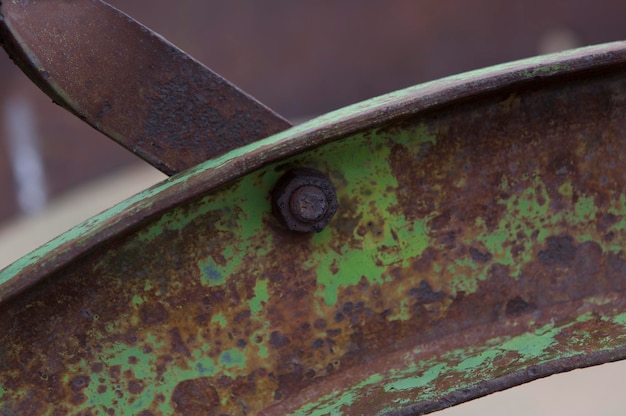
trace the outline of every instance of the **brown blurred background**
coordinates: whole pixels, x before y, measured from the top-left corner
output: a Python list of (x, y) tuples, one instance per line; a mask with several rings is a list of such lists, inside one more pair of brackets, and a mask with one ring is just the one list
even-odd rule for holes
[[(489, 0), (370, 0), (297, 2), (285, 0), (239, 0), (224, 2), (196, 0), (142, 0), (128, 1), (116, 0), (110, 2), (160, 34), (267, 105), (295, 122), (359, 101), (408, 86), (473, 69), (573, 47), (626, 39), (626, 2), (622, 0), (537, 0), (515, 1)], [(54, 104), (25, 77), (2, 52), (0, 55), (0, 266), (96, 212), (165, 177)], [(540, 387), (517, 400), (505, 395), (483, 408), (458, 408), (454, 414), (484, 414), (486, 408), (509, 414), (626, 414), (626, 402), (610, 389), (621, 385), (624, 364), (608, 373), (582, 375), (583, 387), (575, 387), (567, 380), (560, 392)], [(603, 394), (589, 409), (571, 399), (584, 391), (593, 398)], [(534, 406), (542, 397), (557, 407)], [(590, 390), (599, 383), (584, 380), (600, 380), (600, 390)]]

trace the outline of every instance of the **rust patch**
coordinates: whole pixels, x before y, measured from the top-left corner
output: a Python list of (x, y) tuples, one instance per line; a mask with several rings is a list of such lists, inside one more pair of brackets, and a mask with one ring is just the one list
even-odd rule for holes
[(220, 401), (217, 391), (213, 386), (209, 378), (200, 378), (199, 379), (187, 380), (178, 383), (172, 395), (172, 400), (176, 413), (184, 415), (216, 415), (220, 407)]

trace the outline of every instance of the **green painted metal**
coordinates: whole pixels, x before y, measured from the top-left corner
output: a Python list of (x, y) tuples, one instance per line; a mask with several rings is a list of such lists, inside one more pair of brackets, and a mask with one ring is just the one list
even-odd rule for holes
[[(619, 44), (526, 62), (419, 86), (337, 112), (205, 163), (140, 194), (50, 243), (0, 274), (0, 312), (0, 413), (13, 414), (69, 412), (73, 414), (261, 414), (265, 415), (420, 414), (559, 371), (626, 358), (624, 292), (626, 288), (626, 199), (620, 155), (626, 151), (624, 44)], [(335, 185), (340, 207), (331, 224), (319, 234), (304, 235), (285, 231), (271, 214), (270, 193), (281, 175), (292, 167), (309, 167), (324, 172)]]
[[(335, 140), (357, 129), (384, 123), (441, 105), (529, 81), (574, 73), (613, 64), (615, 57), (623, 47), (624, 41), (605, 44), (502, 64), (429, 82), (374, 98), (324, 115), (267, 138), (233, 150), (226, 154), (202, 163), (151, 188), (138, 194), (77, 226), (12, 264), (0, 272), (0, 302), (29, 286), (32, 282), (14, 286), (7, 283), (24, 272), (32, 273), (33, 264), (49, 273), (65, 260), (64, 254), (73, 257), (81, 251), (76, 248), (84, 245), (87, 249), (119, 232), (130, 223), (137, 224), (149, 217), (166, 209), (171, 205), (185, 201), (189, 194), (207, 192), (216, 186), (250, 172), (264, 164), (284, 158), (303, 150)], [(49, 269), (41, 267), (53, 262)]]

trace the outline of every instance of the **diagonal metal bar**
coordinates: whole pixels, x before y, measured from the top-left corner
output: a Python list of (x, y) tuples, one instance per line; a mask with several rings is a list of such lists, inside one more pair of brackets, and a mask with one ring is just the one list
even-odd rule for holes
[(56, 102), (166, 174), (171, 175), (233, 149), (289, 128), (290, 123), (156, 34), (116, 9), (99, 0), (45, 1), (0, 1), (0, 41), (11, 57), (38, 86)]

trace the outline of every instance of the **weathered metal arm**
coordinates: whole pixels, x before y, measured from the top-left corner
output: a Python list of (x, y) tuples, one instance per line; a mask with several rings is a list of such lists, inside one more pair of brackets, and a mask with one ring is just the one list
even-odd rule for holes
[(0, 41), (11, 57), (30, 78), (57, 103), (166, 174), (172, 175), (245, 144), (261, 139), (291, 127), (287, 121), (141, 24), (101, 0), (47, 1), (21, 0), (0, 2)]
[[(0, 273), (0, 411), (9, 414), (112, 411), (131, 414), (422, 414), (557, 372), (626, 358), (626, 255), (626, 200), (623, 156), (626, 152), (626, 43), (615, 43), (498, 67), (414, 87), (341, 110), (199, 165), (127, 201), (43, 247)], [(286, 231), (271, 214), (270, 193), (283, 172), (296, 166), (322, 170), (335, 185), (339, 206), (336, 216), (323, 232), (312, 235)]]

